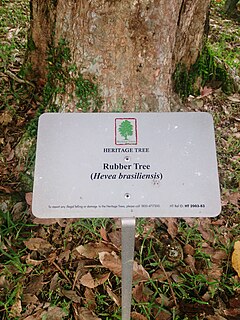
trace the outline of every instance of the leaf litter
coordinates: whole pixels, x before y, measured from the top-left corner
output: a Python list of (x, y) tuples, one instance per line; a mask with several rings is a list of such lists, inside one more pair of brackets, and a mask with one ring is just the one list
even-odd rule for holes
[(234, 250), (232, 254), (232, 265), (234, 269), (237, 273), (240, 279), (240, 241), (236, 241), (234, 244)]

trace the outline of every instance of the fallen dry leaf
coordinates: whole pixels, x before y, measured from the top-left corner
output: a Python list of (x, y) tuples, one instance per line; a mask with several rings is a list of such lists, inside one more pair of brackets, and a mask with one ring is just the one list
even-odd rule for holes
[(182, 313), (188, 315), (192, 315), (196, 316), (197, 314), (204, 313), (210, 315), (214, 315), (214, 309), (211, 305), (207, 305), (198, 303), (189, 303), (182, 300), (179, 304), (180, 310)]
[[(99, 259), (102, 265), (107, 268), (120, 278), (121, 276), (122, 268), (122, 264), (121, 260), (117, 255), (115, 252), (107, 253), (109, 252), (100, 252), (99, 255)], [(139, 265), (134, 260), (133, 265), (133, 281), (136, 282), (145, 281), (149, 280), (150, 277), (148, 273), (143, 267), (144, 266)]]
[(163, 282), (165, 281), (172, 276), (173, 272), (174, 271), (169, 271), (165, 272), (161, 269), (157, 269), (156, 272), (155, 271), (152, 275), (152, 279), (154, 280), (158, 280), (159, 282)]
[(42, 264), (42, 262), (45, 260), (36, 260), (32, 259), (30, 254), (28, 254), (26, 258), (26, 263), (30, 265), (35, 266)]
[(240, 310), (240, 293), (238, 296), (230, 298), (229, 301), (229, 306), (232, 308), (239, 308)]
[(84, 296), (85, 298), (89, 309), (93, 311), (94, 310), (95, 310), (97, 306), (95, 298), (95, 294), (93, 290), (89, 288), (86, 287), (84, 294)]
[(237, 273), (239, 278), (240, 276), (240, 241), (236, 241), (234, 245), (234, 250), (232, 254), (232, 266)]
[(240, 192), (235, 192), (231, 193), (227, 192), (226, 193), (224, 196), (226, 205), (228, 203), (232, 204), (236, 206), (238, 206), (240, 201)]
[(9, 282), (6, 278), (6, 275), (2, 275), (1, 277), (0, 275), (0, 288), (3, 288), (8, 289), (9, 287)]
[(21, 295), (21, 290), (17, 290), (19, 291), (17, 292), (15, 301), (10, 310), (10, 316), (11, 318), (15, 318), (15, 319), (19, 317), (21, 315), (22, 309)]
[(44, 254), (48, 253), (52, 250), (52, 246), (47, 240), (40, 238), (31, 238), (28, 240), (24, 241), (25, 246), (29, 249), (35, 251), (40, 252), (38, 253)]
[[(211, 294), (208, 290), (204, 295), (202, 295), (201, 299), (206, 302), (210, 301), (212, 294), (212, 292)], [(211, 288), (210, 285), (209, 288)]]
[(90, 272), (89, 271), (86, 275), (82, 276), (81, 280), (80, 278), (80, 283), (84, 286), (88, 288), (94, 288), (96, 287), (95, 282), (95, 281), (92, 276)]
[(236, 103), (240, 102), (240, 95), (238, 94), (234, 94), (232, 95), (227, 97), (228, 100), (232, 102)]
[(114, 252), (108, 253), (110, 252), (100, 252), (99, 255), (99, 259), (102, 265), (107, 268), (120, 278), (121, 276), (122, 268), (121, 261), (120, 257)]
[(193, 272), (196, 272), (195, 264), (196, 260), (192, 255), (187, 255), (187, 256), (184, 260), (184, 261), (190, 268)]
[(186, 255), (192, 255), (193, 256), (195, 252), (195, 248), (189, 244), (188, 244), (184, 245), (184, 246), (183, 250)]
[(212, 255), (215, 253), (215, 249), (207, 243), (205, 242), (203, 242), (202, 245), (202, 252), (203, 252), (211, 256)]
[(178, 234), (178, 226), (177, 219), (175, 218), (169, 218), (167, 219), (168, 221), (167, 225), (168, 227), (168, 232), (172, 238), (175, 238)]
[(18, 202), (13, 206), (12, 211), (12, 215), (13, 221), (18, 221), (20, 220), (22, 216), (22, 212), (25, 210), (25, 206), (24, 202)]
[(33, 276), (29, 279), (30, 281), (29, 283), (24, 290), (24, 293), (28, 293), (33, 295), (35, 294), (37, 295), (42, 289), (44, 285), (43, 273), (39, 275)]
[(48, 226), (53, 225), (59, 222), (60, 219), (53, 219), (55, 218), (50, 219), (40, 218), (36, 218), (34, 217), (32, 221), (33, 221), (34, 224), (42, 224)]
[(4, 111), (4, 112), (0, 114), (0, 124), (4, 126), (6, 126), (11, 122), (13, 118), (9, 111)]
[(58, 286), (59, 277), (59, 273), (57, 271), (52, 278), (50, 284), (50, 291), (54, 291), (58, 288), (59, 284)]
[[(240, 317), (240, 309), (238, 308), (234, 308), (236, 309), (230, 309), (224, 310), (224, 314), (227, 316), (232, 317), (234, 317), (234, 319), (238, 320)], [(228, 319), (232, 319), (233, 318), (228, 318)]]
[(25, 305), (33, 304), (37, 304), (38, 303), (38, 299), (37, 296), (30, 293), (26, 293), (28, 294), (24, 294), (22, 298), (22, 303)]
[(116, 305), (120, 307), (121, 303), (121, 301), (120, 297), (119, 297), (115, 294), (113, 292), (109, 286), (107, 286), (107, 292), (110, 297), (116, 304)]
[(28, 316), (23, 319), (26, 320), (31, 320), (44, 319), (42, 318), (46, 315), (46, 311), (40, 310), (39, 310), (33, 314)]
[(171, 306), (172, 302), (166, 295), (162, 294), (160, 294), (160, 297), (156, 299), (156, 301), (159, 305), (167, 307)]
[(223, 260), (226, 260), (228, 256), (226, 252), (227, 251), (222, 250), (218, 249), (220, 250), (216, 250), (211, 257), (212, 262), (217, 264), (221, 265)]
[(156, 314), (157, 314), (155, 318), (155, 320), (170, 320), (172, 319), (172, 315), (167, 311), (160, 311), (159, 313), (159, 310), (156, 310)]
[(150, 277), (148, 273), (144, 268), (143, 266), (138, 264), (138, 263), (134, 261), (133, 266), (133, 282), (137, 282), (150, 280), (149, 279)]
[[(60, 320), (64, 319), (67, 315), (65, 311), (61, 308), (56, 306), (53, 307), (49, 307), (45, 315), (44, 314), (45, 318), (45, 319), (50, 320)], [(39, 319), (44, 319), (44, 317), (43, 317)]]
[(203, 86), (205, 87), (200, 89), (200, 94), (201, 96), (199, 98), (201, 97), (202, 98), (207, 96), (213, 93), (213, 89), (206, 86)]
[(13, 160), (15, 153), (14, 149), (12, 149), (8, 155), (7, 159), (6, 160), (7, 162), (11, 162), (9, 161)]
[(219, 264), (213, 263), (212, 263), (211, 267), (212, 268), (207, 270), (207, 274), (209, 278), (209, 281), (218, 280), (220, 281), (223, 274), (223, 269)]
[(120, 249), (121, 245), (121, 230), (115, 230), (110, 233), (108, 235), (111, 242), (116, 248)]
[(148, 301), (148, 297), (144, 296), (143, 291), (144, 287), (143, 283), (139, 283), (141, 284), (135, 286), (132, 292), (133, 297), (138, 303), (142, 302), (146, 302)]
[(97, 315), (90, 310), (86, 308), (82, 307), (77, 306), (79, 305), (73, 304), (74, 313), (75, 315), (75, 319), (82, 320), (101, 320), (101, 318), (97, 317)]
[(58, 263), (62, 263), (64, 261), (67, 263), (69, 260), (71, 251), (68, 249), (65, 250), (59, 254), (58, 258), (57, 259)]
[(207, 218), (203, 218), (205, 219), (199, 219), (198, 231), (200, 232), (204, 240), (206, 240), (210, 242), (213, 242), (214, 240), (214, 234), (213, 229), (212, 231), (210, 227), (211, 225), (211, 220)]
[(80, 283), (85, 287), (92, 289), (96, 287), (95, 282), (90, 272), (89, 272), (83, 276), (82, 277), (80, 280)]
[(81, 297), (75, 292), (77, 291), (71, 290), (64, 290), (64, 289), (60, 292), (62, 292), (62, 294), (70, 300), (76, 303), (81, 303)]
[(8, 187), (0, 186), (0, 190), (3, 191), (8, 194), (12, 193), (15, 191), (10, 187)]
[(134, 320), (146, 320), (148, 319), (144, 316), (136, 312), (132, 312), (131, 314), (131, 318)]
[(184, 221), (191, 227), (195, 227), (198, 223), (198, 219), (196, 218), (183, 218)]
[(27, 193), (26, 192), (25, 197), (26, 202), (30, 207), (32, 204), (32, 199), (33, 193), (31, 192)]
[(97, 258), (99, 253), (102, 252), (112, 252), (113, 250), (114, 249), (110, 246), (103, 243), (102, 242), (98, 243), (90, 242), (92, 243), (87, 243), (86, 245), (82, 245), (75, 248), (76, 251), (81, 255), (89, 259), (93, 259)]
[(161, 220), (165, 225), (166, 223), (167, 228), (168, 228), (167, 230), (169, 234), (173, 239), (177, 236), (178, 232), (178, 228), (177, 219), (175, 218), (161, 218)]
[(101, 275), (95, 278), (94, 279), (90, 272), (89, 271), (86, 275), (82, 276), (81, 280), (80, 278), (80, 283), (84, 286), (89, 288), (92, 289), (102, 284), (106, 281), (108, 280), (110, 274), (109, 273)]
[(105, 228), (101, 227), (100, 232), (100, 234), (102, 238), (104, 241), (108, 241), (107, 233)]

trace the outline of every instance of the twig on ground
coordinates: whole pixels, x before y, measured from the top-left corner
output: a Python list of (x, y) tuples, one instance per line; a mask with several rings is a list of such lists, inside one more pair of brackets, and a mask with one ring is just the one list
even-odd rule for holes
[(177, 305), (178, 307), (178, 305), (177, 301), (176, 296), (172, 287), (172, 284), (164, 267), (161, 262), (162, 261), (158, 261), (160, 262), (160, 266), (166, 277), (167, 281), (169, 285), (170, 290), (176, 307)]
[(70, 284), (72, 285), (72, 282), (71, 281), (64, 272), (58, 265), (56, 265), (58, 264), (53, 261), (52, 263), (59, 271)]
[(19, 83), (26, 84), (27, 84), (33, 87), (34, 89), (35, 87), (35, 85), (29, 81), (27, 80), (22, 79), (17, 76), (12, 72), (10, 70), (6, 70), (5, 73), (2, 73), (1, 71), (0, 76), (6, 76), (6, 75), (13, 79), (14, 80)]

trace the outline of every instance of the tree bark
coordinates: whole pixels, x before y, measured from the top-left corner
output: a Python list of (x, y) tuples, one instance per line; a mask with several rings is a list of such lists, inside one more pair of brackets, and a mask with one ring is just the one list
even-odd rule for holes
[[(57, 46), (61, 38), (66, 41), (71, 53), (71, 64), (75, 64), (77, 71), (82, 74), (84, 78), (92, 80), (98, 85), (103, 101), (102, 111), (121, 109), (123, 111), (169, 111), (171, 107), (172, 87), (172, 76), (177, 64), (183, 63), (189, 68), (196, 60), (202, 48), (204, 32), (210, 0), (84, 0), (31, 0), (31, 32), (30, 41), (34, 44), (28, 55), (36, 81), (43, 83), (47, 77), (47, 60), (49, 49)], [(67, 110), (71, 103), (68, 98), (64, 105)], [(77, 99), (75, 95), (73, 99)]]

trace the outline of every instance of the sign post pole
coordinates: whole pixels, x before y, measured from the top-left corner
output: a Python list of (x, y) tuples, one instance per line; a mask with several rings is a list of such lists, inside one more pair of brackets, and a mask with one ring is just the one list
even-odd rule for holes
[(122, 320), (130, 320), (131, 309), (132, 291), (133, 266), (134, 257), (135, 235), (135, 218), (121, 218), (122, 226)]

